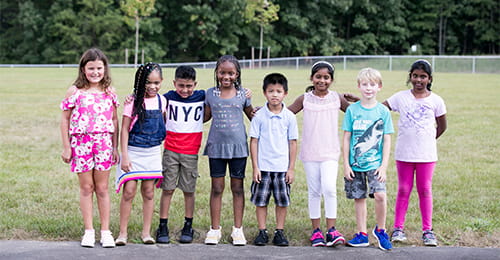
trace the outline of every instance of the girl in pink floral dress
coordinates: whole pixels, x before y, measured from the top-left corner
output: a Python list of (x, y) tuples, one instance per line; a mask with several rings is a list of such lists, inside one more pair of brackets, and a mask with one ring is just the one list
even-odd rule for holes
[(111, 85), (107, 58), (101, 50), (93, 48), (86, 51), (80, 59), (78, 77), (74, 83), (68, 90), (65, 98), (61, 103), (62, 117), (60, 126), (63, 146), (62, 160), (71, 165), (71, 171), (77, 173), (80, 187), (80, 206), (84, 222), (85, 232), (81, 242), (81, 246), (88, 247), (94, 247), (95, 241), (95, 232), (93, 226), (93, 195), (95, 191), (99, 211), (101, 226), (101, 243), (103, 247), (115, 247), (114, 239), (109, 229), (110, 211), (110, 199), (108, 189), (110, 167), (118, 161), (118, 122), (117, 115), (118, 99)]

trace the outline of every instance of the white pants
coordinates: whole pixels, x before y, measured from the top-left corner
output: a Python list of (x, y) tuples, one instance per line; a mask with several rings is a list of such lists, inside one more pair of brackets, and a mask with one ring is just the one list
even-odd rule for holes
[(338, 161), (330, 160), (332, 161), (314, 162), (303, 162), (304, 167), (306, 174), (306, 178), (308, 186), (308, 200), (309, 214), (311, 219), (317, 219), (321, 218), (321, 195), (323, 195), (324, 200), (325, 218), (336, 219), (337, 215), (337, 204), (336, 185), (338, 170)]

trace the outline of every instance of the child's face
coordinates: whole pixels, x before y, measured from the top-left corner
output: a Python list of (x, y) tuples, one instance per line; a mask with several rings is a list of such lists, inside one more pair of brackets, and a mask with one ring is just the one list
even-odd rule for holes
[(177, 94), (178, 94), (183, 98), (187, 98), (191, 96), (197, 84), (197, 82), (191, 79), (188, 79), (176, 78), (173, 82)]
[(281, 84), (269, 84), (264, 92), (264, 94), (270, 106), (275, 106), (280, 105), (287, 94)]
[(432, 77), (428, 77), (430, 76), (423, 70), (419, 69), (415, 69), (410, 75), (410, 80), (413, 86), (413, 90), (425, 91), (428, 84), (432, 81)]
[(379, 92), (382, 86), (382, 85), (374, 81), (366, 80), (360, 80), (358, 84), (358, 87), (360, 91), (363, 98), (367, 99), (376, 98), (377, 93)]
[(319, 70), (311, 77), (311, 80), (315, 90), (322, 91), (326, 91), (330, 86), (333, 80), (327, 68), (323, 68)]
[(239, 75), (237, 71), (236, 67), (232, 62), (228, 61), (225, 62), (220, 64), (217, 70), (217, 78), (221, 87), (233, 87), (233, 83), (235, 82)]
[(156, 70), (153, 70), (148, 76), (146, 83), (146, 88), (145, 97), (148, 98), (155, 97), (158, 93), (161, 87), (162, 79), (160, 72)]
[(84, 67), (84, 73), (86, 77), (90, 84), (90, 85), (94, 85), (99, 84), (104, 77), (105, 69), (104, 63), (100, 60), (96, 60), (92, 61), (88, 61)]

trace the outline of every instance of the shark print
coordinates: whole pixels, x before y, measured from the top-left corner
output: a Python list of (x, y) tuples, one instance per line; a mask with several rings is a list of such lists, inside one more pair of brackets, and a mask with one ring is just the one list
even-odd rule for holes
[(353, 147), (354, 155), (353, 154), (354, 160), (353, 166), (362, 167), (361, 162), (358, 160), (361, 158), (368, 152), (373, 149), (377, 150), (377, 149), (381, 142), (382, 136), (383, 138), (384, 123), (382, 119), (378, 119), (369, 127), (365, 131), (362, 135), (358, 137)]

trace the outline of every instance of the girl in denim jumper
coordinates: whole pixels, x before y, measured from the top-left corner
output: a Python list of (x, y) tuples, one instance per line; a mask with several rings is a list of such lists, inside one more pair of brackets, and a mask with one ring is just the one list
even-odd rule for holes
[(159, 184), (163, 177), (162, 170), (161, 144), (166, 135), (165, 124), (164, 120), (167, 101), (163, 96), (158, 94), (162, 80), (162, 74), (161, 67), (155, 63), (148, 63), (139, 67), (135, 76), (133, 102), (125, 103), (122, 122), (121, 145), (122, 156), (120, 165), (117, 169), (116, 187), (118, 193), (123, 185), (123, 190), (120, 205), (120, 232), (115, 245), (127, 245), (127, 230), (132, 204), (137, 188), (138, 180), (141, 180), (141, 193), (143, 200), (143, 228), (141, 238), (144, 244), (154, 244), (155, 240), (150, 235), (151, 224), (154, 207), (154, 189), (155, 183)]

